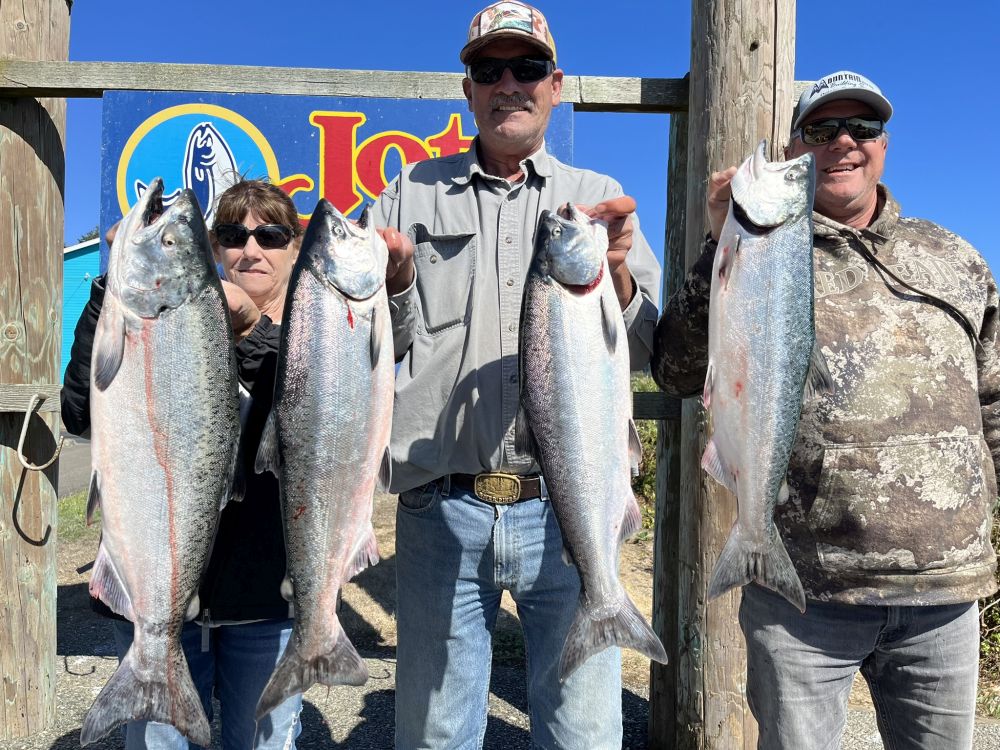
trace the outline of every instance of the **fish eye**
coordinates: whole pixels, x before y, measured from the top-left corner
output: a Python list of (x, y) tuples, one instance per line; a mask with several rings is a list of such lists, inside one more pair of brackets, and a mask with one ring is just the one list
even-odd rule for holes
[(172, 234), (164, 234), (162, 240), (162, 244), (168, 247), (172, 247), (176, 244), (176, 240)]
[(555, 227), (552, 231), (552, 235), (553, 237), (557, 237), (561, 236), (562, 231), (561, 227)]
[(339, 225), (334, 225), (333, 229), (334, 236), (341, 237), (345, 236), (345, 232), (343, 228)]

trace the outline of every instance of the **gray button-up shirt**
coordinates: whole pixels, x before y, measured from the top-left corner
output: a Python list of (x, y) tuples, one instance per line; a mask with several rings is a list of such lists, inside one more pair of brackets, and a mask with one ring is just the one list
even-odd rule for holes
[[(401, 364), (397, 373), (391, 448), (393, 462), (392, 491), (401, 492), (448, 474), (505, 471), (522, 474), (538, 471), (534, 459), (514, 451), (513, 426), (519, 406), (518, 337), (523, 286), (533, 254), (535, 232), (542, 210), (554, 210), (568, 201), (589, 206), (623, 194), (620, 185), (609, 177), (561, 163), (542, 148), (521, 163), (525, 178), (515, 183), (485, 173), (478, 162), (475, 143), (466, 153), (411, 164), (382, 192), (374, 214), (378, 226), (392, 226), (407, 234), (415, 246), (415, 279), (410, 288), (390, 299), (396, 355)], [(627, 263), (638, 291), (623, 314), (628, 332), (632, 367), (637, 370), (648, 364), (656, 322), (661, 269), (634, 216), (635, 229)]]

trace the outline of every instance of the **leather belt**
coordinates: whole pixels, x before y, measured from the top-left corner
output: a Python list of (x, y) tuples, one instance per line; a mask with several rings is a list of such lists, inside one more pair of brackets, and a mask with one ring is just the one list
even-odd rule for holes
[(471, 492), (481, 501), (491, 504), (510, 504), (527, 499), (540, 497), (542, 492), (541, 479), (539, 475), (523, 476), (501, 473), (482, 473), (477, 475), (465, 474), (451, 474), (450, 479), (452, 486)]

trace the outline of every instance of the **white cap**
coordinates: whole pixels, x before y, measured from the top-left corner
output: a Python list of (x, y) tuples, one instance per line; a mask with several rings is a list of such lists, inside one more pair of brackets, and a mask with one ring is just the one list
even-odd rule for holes
[(857, 100), (870, 105), (884, 122), (888, 122), (893, 112), (892, 105), (875, 84), (866, 77), (850, 71), (838, 71), (819, 79), (802, 93), (794, 114), (793, 130), (798, 129), (809, 114), (824, 103), (841, 99)]

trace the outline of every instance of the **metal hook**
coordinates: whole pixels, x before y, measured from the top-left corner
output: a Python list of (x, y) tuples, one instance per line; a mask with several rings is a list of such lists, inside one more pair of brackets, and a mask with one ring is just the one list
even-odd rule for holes
[(58, 459), (65, 440), (65, 436), (61, 436), (56, 449), (52, 457), (44, 465), (35, 465), (29, 462), (25, 457), (23, 451), (29, 424), (31, 416), (35, 413), (44, 401), (46, 397), (42, 394), (36, 393), (32, 397), (25, 415), (17, 448), (17, 452), (18, 458), (21, 464), (26, 470), (33, 471), (41, 471), (49, 467)]

